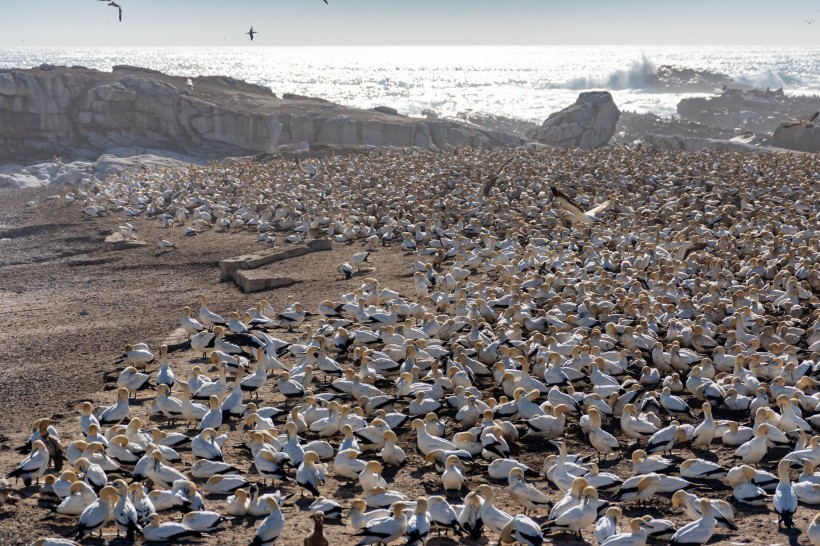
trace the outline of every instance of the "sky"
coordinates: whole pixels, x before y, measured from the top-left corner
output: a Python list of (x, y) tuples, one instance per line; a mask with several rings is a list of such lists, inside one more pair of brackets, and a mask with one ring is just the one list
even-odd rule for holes
[[(590, 44), (683, 45), (687, 44), (778, 45), (820, 45), (820, 2), (816, 0), (585, 0), (328, 0), (328, 5), (321, 0), (117, 0), (123, 9), (123, 21), (117, 22), (117, 9), (108, 5), (108, 0), (3, 0), (0, 9), (0, 47), (27, 46), (192, 46), (421, 45), (583, 45)], [(258, 33), (252, 43), (245, 33), (252, 24)]]

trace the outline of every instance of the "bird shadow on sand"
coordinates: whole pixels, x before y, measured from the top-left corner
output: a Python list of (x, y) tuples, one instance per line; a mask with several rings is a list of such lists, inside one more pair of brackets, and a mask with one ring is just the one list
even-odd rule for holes
[(787, 537), (790, 546), (798, 546), (800, 543), (799, 538), (802, 534), (801, 530), (796, 528), (789, 529), (780, 527), (778, 529), (778, 533)]
[(463, 542), (459, 542), (450, 537), (440, 536), (442, 537), (434, 536), (428, 539), (426, 543), (429, 546), (449, 546), (461, 544), (481, 544), (483, 543), (469, 541)]

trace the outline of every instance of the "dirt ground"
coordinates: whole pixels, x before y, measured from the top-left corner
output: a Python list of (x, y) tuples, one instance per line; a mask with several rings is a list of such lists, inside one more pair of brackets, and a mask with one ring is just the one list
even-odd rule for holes
[[(96, 406), (111, 403), (115, 397), (104, 377), (107, 372), (113, 381), (120, 367), (112, 362), (127, 343), (146, 342), (157, 352), (159, 344), (178, 324), (183, 305), (197, 309), (196, 294), (208, 295), (209, 307), (220, 313), (245, 309), (264, 297), (280, 310), (289, 295), (314, 312), (320, 302), (356, 289), (365, 275), (379, 278), (381, 285), (411, 295), (410, 265), (415, 258), (396, 249), (382, 249), (371, 255), (375, 270), (346, 281), (336, 272), (335, 265), (361, 250), (361, 246), (335, 244), (332, 252), (309, 254), (271, 267), (299, 282), (289, 287), (256, 294), (243, 294), (231, 283), (220, 283), (217, 261), (263, 248), (250, 233), (207, 232), (195, 237), (172, 237), (154, 221), (132, 220), (140, 237), (149, 242), (146, 247), (125, 251), (103, 251), (103, 239), (124, 220), (114, 215), (83, 220), (79, 206), (43, 205), (29, 211), (24, 204), (54, 192), (46, 189), (0, 190), (0, 276), (0, 423), (0, 474), (5, 475), (22, 459), (13, 449), (24, 443), (34, 419), (48, 416), (55, 420), (64, 445), (80, 437), (77, 418), (82, 401), (91, 400)], [(712, 544), (809, 544), (805, 530), (815, 511), (801, 506), (795, 519), (798, 530), (780, 532), (770, 508), (752, 509), (734, 504), (739, 530), (731, 534), (719, 529)], [(20, 490), (20, 502), (0, 508), (0, 544), (26, 544), (38, 537), (66, 535), (73, 525), (40, 520), (51, 511), (38, 507), (37, 486)], [(439, 494), (440, 482), (432, 467), (426, 467), (415, 447), (415, 436), (406, 428), (398, 434), (409, 461), (398, 471), (387, 469), (384, 474), (393, 487), (413, 498), (420, 494)], [(287, 525), (279, 544), (299, 545), (312, 527), (306, 509), (311, 500), (297, 494), (284, 510)], [(233, 520), (221, 532), (201, 539), (206, 544), (249, 544), (261, 519)], [(249, 458), (234, 445), (250, 437), (234, 419), (229, 422), (229, 438), (224, 458), (252, 478)], [(686, 523), (683, 513), (672, 508), (668, 497), (658, 497), (646, 508), (626, 505), (626, 517), (648, 513)], [(513, 455), (540, 472), (546, 455), (556, 451), (550, 446), (524, 440)], [(343, 485), (331, 478), (320, 491), (344, 504), (359, 493), (359, 488)], [(356, 544), (347, 525), (328, 524), (325, 532), (333, 545)], [(176, 375), (186, 378), (196, 357), (188, 350), (171, 354)], [(571, 452), (590, 453), (587, 444), (571, 418), (566, 438)], [(732, 467), (731, 452), (713, 443), (713, 452), (694, 454)], [(142, 391), (132, 405), (131, 416), (146, 417), (152, 391)], [(601, 468), (624, 476), (632, 476), (631, 465), (619, 458), (602, 463)], [(273, 380), (262, 391), (264, 404), (290, 408), (282, 396), (272, 391)], [(500, 508), (517, 513), (503, 482), (495, 483)], [(703, 485), (698, 494), (731, 500), (731, 489)], [(438, 536), (427, 542), (432, 546), (476, 543)], [(562, 496), (541, 477), (533, 481), (555, 501)], [(224, 512), (224, 497), (206, 497), (206, 508)], [(163, 253), (156, 243), (161, 237), (176, 241), (179, 249)], [(90, 539), (88, 544), (117, 543), (110, 527), (104, 540)], [(571, 537), (558, 535), (551, 537), (556, 544), (577, 544)], [(469, 477), (471, 489), (482, 481), (483, 472)], [(682, 460), (693, 455), (687, 448), (675, 452)], [(164, 521), (180, 518), (178, 513), (162, 513)], [(194, 461), (190, 452), (182, 452), (187, 465)], [(488, 383), (483, 384), (488, 394), (497, 394)], [(589, 531), (584, 539), (595, 543)]]

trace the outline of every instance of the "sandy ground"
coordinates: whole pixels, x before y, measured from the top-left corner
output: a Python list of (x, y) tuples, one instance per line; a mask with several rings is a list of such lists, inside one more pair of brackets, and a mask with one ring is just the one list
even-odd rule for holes
[[(113, 216), (82, 220), (79, 206), (42, 205), (34, 210), (26, 210), (25, 201), (54, 193), (47, 188), (37, 190), (0, 191), (0, 229), (8, 238), (0, 240), (0, 415), (0, 474), (6, 475), (22, 458), (12, 449), (24, 443), (33, 420), (44, 416), (55, 419), (65, 445), (80, 437), (77, 417), (82, 400), (91, 400), (96, 406), (110, 403), (115, 397), (103, 375), (120, 369), (113, 361), (127, 343), (146, 342), (154, 349), (177, 326), (182, 306), (196, 304), (195, 295), (205, 293), (217, 313), (245, 309), (264, 296), (279, 309), (290, 295), (314, 311), (321, 300), (335, 298), (358, 287), (364, 275), (377, 277), (382, 285), (406, 293), (411, 288), (410, 265), (414, 257), (388, 248), (372, 254), (375, 270), (348, 281), (341, 279), (334, 266), (361, 248), (356, 245), (335, 245), (333, 252), (302, 256), (275, 266), (278, 273), (298, 279), (294, 286), (258, 294), (243, 295), (232, 283), (219, 283), (218, 260), (263, 248), (250, 233), (209, 233), (176, 241), (180, 249), (163, 253), (154, 243), (168, 234), (153, 221), (131, 221), (149, 245), (137, 250), (104, 252), (102, 241), (123, 219)], [(21, 490), (21, 502), (0, 508), (0, 544), (25, 544), (40, 536), (67, 534), (72, 524), (40, 521), (49, 511), (38, 506), (37, 486)], [(809, 544), (805, 533), (778, 531), (771, 509), (740, 508), (735, 504), (738, 531), (731, 535), (720, 529), (711, 542), (717, 544)], [(412, 497), (440, 492), (439, 478), (431, 467), (421, 467), (422, 459), (416, 450), (414, 436), (405, 430), (398, 435), (409, 460), (402, 469), (384, 471), (392, 486)], [(280, 544), (300, 544), (311, 528), (306, 509), (310, 501), (297, 495), (285, 509), (287, 525)], [(202, 540), (209, 544), (248, 544), (261, 520), (248, 519), (231, 522), (224, 531)], [(687, 521), (666, 497), (654, 499), (647, 508), (625, 506), (627, 517), (648, 513), (683, 523)], [(247, 476), (250, 460), (235, 444), (249, 437), (233, 419), (224, 459), (240, 467)], [(540, 472), (545, 455), (556, 451), (542, 442), (525, 442), (513, 454)], [(356, 497), (359, 490), (330, 479), (320, 492), (341, 502)], [(356, 544), (347, 526), (328, 524), (325, 532), (334, 545)], [(178, 376), (186, 377), (196, 357), (190, 352), (173, 353), (172, 364)], [(573, 417), (566, 438), (572, 452), (589, 451)], [(291, 408), (281, 395), (272, 391), (272, 381), (261, 392), (265, 404)], [(731, 452), (713, 445), (715, 452), (695, 454), (731, 466)], [(610, 460), (600, 466), (623, 476), (633, 475), (625, 460)], [(500, 508), (518, 513), (502, 483), (495, 483)], [(132, 406), (132, 415), (147, 416), (149, 392), (141, 392)], [(798, 528), (804, 530), (816, 511), (801, 506), (795, 519)], [(698, 493), (730, 500), (731, 489), (705, 487)], [(541, 477), (533, 481), (556, 501), (561, 495)], [(475, 543), (443, 537), (429, 540), (432, 546)], [(207, 508), (224, 512), (224, 498), (206, 497)], [(554, 536), (554, 543), (577, 544), (567, 536)], [(472, 489), (480, 483), (481, 472), (468, 481)], [(677, 453), (683, 459), (693, 456), (686, 448)], [(179, 514), (163, 513), (163, 520), (179, 518)], [(186, 463), (194, 462), (190, 452), (182, 452)], [(489, 394), (499, 395), (487, 384), (483, 385)], [(594, 543), (590, 532), (584, 538)]]

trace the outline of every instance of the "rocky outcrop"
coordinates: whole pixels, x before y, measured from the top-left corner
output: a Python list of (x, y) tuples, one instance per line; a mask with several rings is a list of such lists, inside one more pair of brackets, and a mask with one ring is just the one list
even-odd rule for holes
[(803, 96), (789, 97), (781, 90), (762, 90), (758, 89), (748, 90), (728, 89), (715, 97), (682, 99), (677, 106), (677, 112), (683, 119), (695, 121), (699, 123), (735, 130), (748, 131), (759, 133), (773, 133), (783, 119), (796, 116), (804, 119), (820, 108), (820, 98)]
[(755, 146), (740, 140), (729, 140), (706, 138), (689, 136), (654, 134), (646, 134), (643, 140), (645, 144), (659, 149), (680, 152), (695, 152), (703, 150), (718, 151), (735, 151), (757, 153), (766, 153), (771, 152), (771, 148)]
[(774, 146), (798, 151), (809, 152), (820, 152), (820, 125), (806, 121), (788, 121), (780, 124), (774, 133), (772, 141)]
[(567, 108), (551, 115), (544, 122), (541, 127), (527, 135), (541, 143), (556, 147), (596, 148), (605, 145), (615, 132), (620, 113), (609, 92), (589, 92), (581, 93), (575, 103)]
[(363, 110), (348, 108), (322, 100), (299, 97), (278, 98), (268, 89), (229, 78), (209, 77), (186, 79), (132, 67), (117, 66), (111, 73), (87, 69), (45, 66), (37, 69), (0, 71), (0, 161), (24, 160), (61, 155), (92, 158), (110, 151), (139, 153), (168, 152), (206, 159), (271, 152), (282, 146), (309, 144), (436, 147), (443, 146), (490, 146), (520, 144), (521, 138), (452, 121), (425, 120), (398, 115), (389, 109)]

